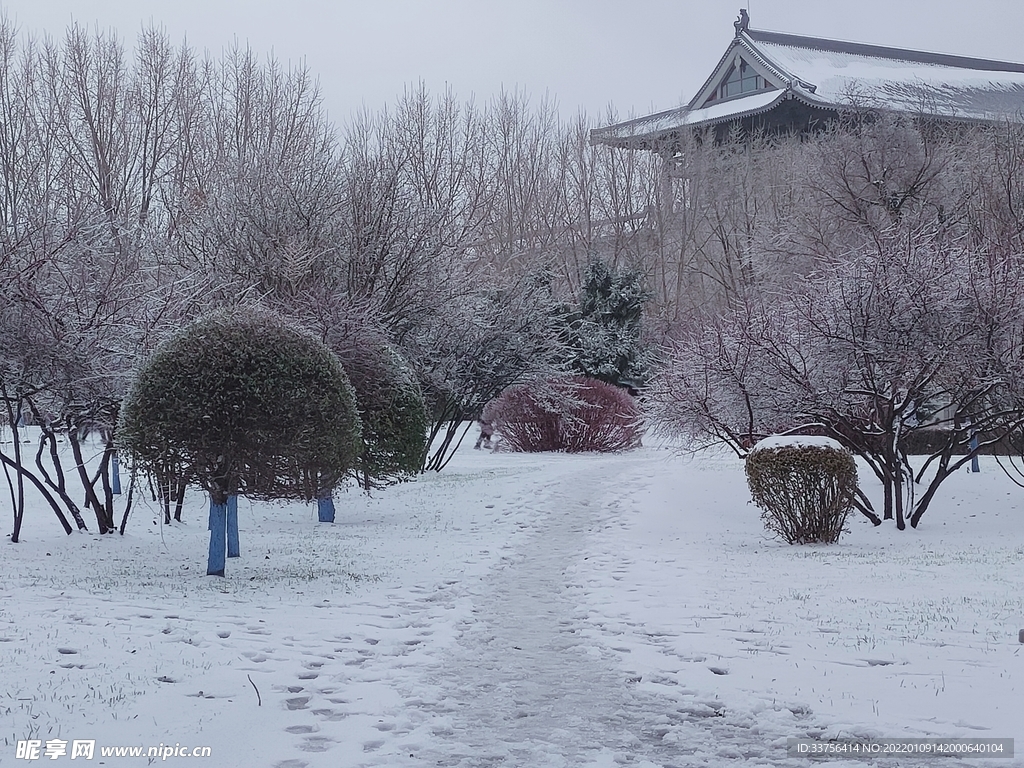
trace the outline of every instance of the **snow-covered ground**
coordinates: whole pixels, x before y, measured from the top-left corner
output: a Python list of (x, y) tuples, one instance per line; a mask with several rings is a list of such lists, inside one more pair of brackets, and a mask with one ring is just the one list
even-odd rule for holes
[[(787, 738), (1013, 737), (1024, 753), (1024, 552), (1024, 493), (983, 460), (981, 474), (952, 477), (917, 531), (900, 532), (851, 517), (850, 532), (837, 546), (789, 546), (767, 538), (747, 492), (740, 462), (722, 453), (685, 458), (656, 446), (616, 456), (494, 454), (463, 449), (446, 471), (366, 497), (353, 490), (339, 497), (337, 523), (319, 524), (313, 506), (240, 503), (241, 558), (229, 560), (225, 579), (205, 576), (208, 535), (203, 497), (189, 497), (184, 524), (161, 526), (155, 507), (143, 498), (124, 536), (64, 535), (50, 512), (36, 504), (27, 516), (21, 544), (0, 543), (0, 765), (19, 765), (17, 741), (39, 740), (41, 761), (49, 740), (95, 740), (95, 762), (108, 765), (191, 764), (285, 768), (371, 766), (629, 766), (806, 765), (806, 759), (787, 757)], [(101, 757), (101, 746), (210, 746), (211, 758)], [(1024, 766), (1021, 758), (959, 761), (958, 765)], [(883, 760), (878, 765), (952, 765), (952, 760)], [(10, 526), (9, 499), (0, 497), (4, 526)], [(873, 764), (833, 759), (829, 766)]]

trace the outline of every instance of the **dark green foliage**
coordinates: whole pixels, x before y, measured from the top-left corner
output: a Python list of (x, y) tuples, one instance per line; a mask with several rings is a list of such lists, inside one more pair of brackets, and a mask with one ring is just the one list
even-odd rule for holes
[(355, 390), (362, 426), (363, 450), (356, 468), (360, 484), (367, 490), (407, 479), (420, 471), (425, 448), (429, 419), (421, 390), (408, 364), (387, 340), (382, 332), (363, 322), (335, 326), (328, 335), (328, 343), (338, 356)]
[(622, 389), (597, 380), (583, 377), (573, 377), (513, 386), (507, 389), (484, 409), (483, 419), (494, 425), (501, 437), (502, 444), (516, 451), (611, 452), (633, 449), (640, 446), (643, 429), (642, 416), (632, 397)]
[(641, 330), (644, 305), (650, 296), (638, 271), (610, 269), (604, 262), (594, 261), (588, 265), (583, 277), (579, 313), (570, 320), (570, 345), (574, 351), (569, 367), (583, 375), (618, 386), (635, 389), (640, 387), (645, 377), (646, 368), (641, 342)]
[(326, 346), (272, 314), (234, 309), (198, 321), (163, 345), (141, 369), (122, 408), (119, 440), (139, 467), (157, 473), (173, 466), (191, 481), (199, 482), (219, 504), (235, 494), (264, 499), (311, 499), (331, 490), (354, 466), (361, 448), (360, 429), (353, 390), (338, 359)]
[(835, 543), (840, 537), (857, 491), (857, 468), (852, 454), (847, 450), (825, 446), (784, 445), (775, 447), (756, 448), (747, 456), (745, 468), (748, 483), (754, 502), (762, 511), (762, 518), (768, 530), (780, 536), (789, 543)]

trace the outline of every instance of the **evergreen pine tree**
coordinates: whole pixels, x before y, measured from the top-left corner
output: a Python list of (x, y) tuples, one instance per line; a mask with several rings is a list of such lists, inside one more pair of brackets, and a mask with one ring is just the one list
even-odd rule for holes
[(570, 320), (571, 348), (575, 351), (569, 365), (572, 370), (607, 383), (635, 391), (643, 384), (646, 368), (641, 340), (642, 317), (644, 306), (649, 297), (640, 273), (634, 270), (611, 268), (602, 261), (596, 260), (588, 265), (584, 273), (578, 313)]

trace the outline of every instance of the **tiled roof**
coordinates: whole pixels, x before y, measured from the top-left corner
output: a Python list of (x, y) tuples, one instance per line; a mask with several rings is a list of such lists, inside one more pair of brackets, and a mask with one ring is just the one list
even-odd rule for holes
[[(904, 112), (921, 113), (966, 120), (994, 121), (1004, 118), (1016, 118), (1024, 106), (1024, 65), (1005, 65), (1016, 69), (996, 70), (991, 67), (994, 62), (939, 55), (916, 54), (916, 61), (910, 58), (915, 52), (880, 49), (874, 46), (849, 46), (853, 48), (875, 49), (872, 53), (843, 51), (838, 48), (814, 47), (757, 40), (757, 50), (779, 68), (794, 73), (805, 83), (813, 85), (813, 90), (796, 83), (794, 90), (808, 101), (819, 105), (841, 107), (861, 103), (868, 106)], [(894, 56), (877, 55), (880, 50), (891, 51)], [(961, 61), (958, 65), (950, 64), (952, 60)]]
[(957, 68), (1003, 72), (1024, 72), (1024, 64), (1006, 62), (947, 54), (920, 51), (868, 44), (750, 29), (743, 33), (753, 41), (780, 46), (816, 50), (858, 56), (897, 60)]

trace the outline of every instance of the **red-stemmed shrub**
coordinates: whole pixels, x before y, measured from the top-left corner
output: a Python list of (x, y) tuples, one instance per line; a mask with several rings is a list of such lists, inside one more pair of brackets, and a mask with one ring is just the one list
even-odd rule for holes
[(614, 452), (640, 447), (643, 430), (642, 416), (632, 397), (624, 390), (594, 379), (582, 377), (566, 378), (509, 387), (485, 408), (483, 418), (494, 425), (504, 444), (509, 450), (529, 452), (552, 451), (573, 452)]

